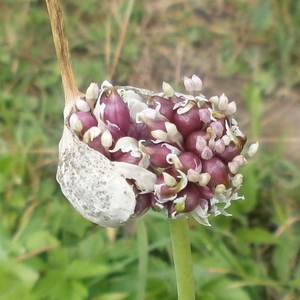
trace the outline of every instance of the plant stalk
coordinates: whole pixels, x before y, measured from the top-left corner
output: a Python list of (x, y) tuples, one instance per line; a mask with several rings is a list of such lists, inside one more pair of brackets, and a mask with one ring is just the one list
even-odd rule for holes
[(172, 244), (173, 256), (177, 284), (177, 288), (178, 300), (195, 300), (195, 291), (193, 273), (192, 265), (191, 248), (190, 244), (188, 226), (186, 217), (181, 217), (177, 219), (168, 219), (170, 231)]
[(136, 219), (136, 223), (137, 233), (138, 247), (139, 265), (138, 272), (137, 291), (137, 295), (136, 299), (139, 300), (145, 299), (145, 295), (147, 279), (148, 265), (148, 240), (146, 227), (144, 221), (145, 220), (141, 217)]
[(75, 77), (72, 66), (69, 49), (69, 46), (65, 31), (64, 19), (61, 7), (58, 0), (45, 0), (47, 5), (48, 12), (52, 30), (53, 39), (61, 73), (63, 87), (64, 91), (65, 99), (65, 105), (66, 105), (77, 97), (81, 95), (76, 84)]

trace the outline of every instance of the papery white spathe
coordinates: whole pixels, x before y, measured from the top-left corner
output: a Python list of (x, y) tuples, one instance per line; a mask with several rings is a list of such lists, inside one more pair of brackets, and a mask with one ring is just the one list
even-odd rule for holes
[(57, 179), (64, 195), (74, 207), (83, 217), (92, 222), (107, 227), (117, 227), (122, 225), (132, 217), (136, 204), (136, 197), (132, 187), (126, 180), (128, 178), (132, 179), (140, 189), (146, 192), (151, 192), (157, 177), (152, 173), (143, 168), (126, 163), (112, 162), (99, 152), (95, 151), (86, 144), (80, 141), (76, 135), (68, 127), (66, 121), (72, 109), (74, 102), (65, 107), (64, 114), (65, 123), (62, 137), (59, 144), (59, 159), (57, 173)]

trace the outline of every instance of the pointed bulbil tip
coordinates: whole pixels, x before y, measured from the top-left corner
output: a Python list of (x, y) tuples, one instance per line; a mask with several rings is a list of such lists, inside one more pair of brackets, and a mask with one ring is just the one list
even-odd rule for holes
[(131, 120), (130, 121), (130, 116), (129, 109), (126, 104), (121, 97), (115, 87), (114, 87), (105, 93), (104, 92), (103, 98), (99, 100), (106, 105), (104, 109), (103, 115), (103, 119), (105, 122), (109, 122), (119, 127), (121, 131), (127, 134), (129, 129)]

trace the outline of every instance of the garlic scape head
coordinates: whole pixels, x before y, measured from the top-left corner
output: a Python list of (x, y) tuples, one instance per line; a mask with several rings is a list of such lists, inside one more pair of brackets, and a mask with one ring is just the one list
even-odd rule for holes
[[(168, 84), (164, 82), (161, 93), (154, 93), (148, 90), (129, 86), (119, 87), (104, 81), (100, 87), (95, 83), (90, 84), (85, 95), (69, 103), (64, 109), (64, 130), (59, 146), (59, 161), (57, 173), (57, 179), (65, 196), (84, 218), (102, 226), (117, 227), (132, 219), (140, 216), (151, 208), (156, 211), (164, 211), (169, 218), (176, 218), (185, 215), (191, 216), (204, 225), (209, 225), (208, 218), (210, 214), (217, 214), (229, 215), (226, 211), (232, 200), (243, 199), (237, 192), (244, 181), (239, 169), (248, 163), (242, 152), (247, 139), (241, 131), (234, 116), (237, 111), (236, 102), (230, 102), (225, 94), (208, 98), (198, 92), (202, 89), (202, 81), (194, 74), (191, 78), (183, 77), (184, 84), (189, 94), (178, 93)], [(248, 157), (253, 156), (259, 147), (257, 143), (249, 147)]]

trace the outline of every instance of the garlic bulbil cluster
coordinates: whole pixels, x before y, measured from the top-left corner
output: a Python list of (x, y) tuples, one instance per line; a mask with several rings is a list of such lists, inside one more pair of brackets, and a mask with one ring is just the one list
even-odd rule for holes
[[(63, 136), (60, 143), (60, 157), (57, 178), (66, 197), (79, 212), (87, 219), (103, 226), (114, 227), (119, 226), (132, 218), (140, 216), (150, 208), (156, 211), (164, 211), (169, 218), (176, 218), (187, 214), (193, 217), (201, 224), (209, 225), (208, 218), (210, 214), (217, 214), (229, 215), (226, 211), (232, 200), (244, 199), (237, 194), (244, 178), (238, 170), (248, 162), (242, 152), (247, 139), (240, 130), (234, 116), (237, 110), (236, 102), (230, 102), (225, 94), (208, 98), (201, 94), (202, 80), (194, 74), (191, 78), (184, 77), (183, 81), (188, 94), (176, 93), (171, 86), (164, 82), (161, 93), (154, 93), (148, 90), (131, 87), (117, 87), (104, 80), (100, 87), (95, 83), (91, 83), (84, 96), (74, 100), (64, 111), (65, 123)], [(258, 142), (250, 146), (247, 156), (253, 156), (257, 150)]]

